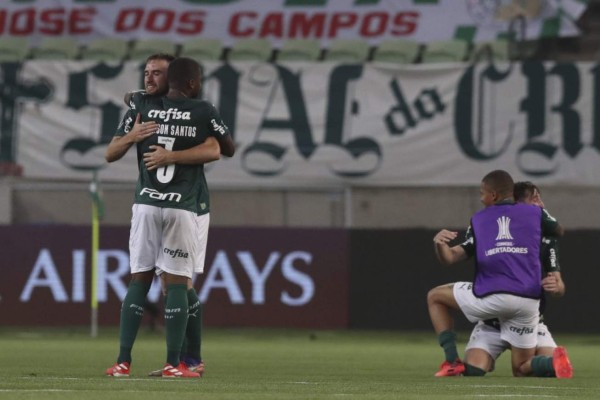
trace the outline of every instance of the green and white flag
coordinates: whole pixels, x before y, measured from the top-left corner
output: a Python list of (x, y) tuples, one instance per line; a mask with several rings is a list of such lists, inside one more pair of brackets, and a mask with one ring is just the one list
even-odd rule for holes
[[(519, 40), (563, 36), (577, 36), (580, 32), (575, 22), (587, 8), (587, 0), (464, 0), (464, 10), (472, 22), (458, 23), (455, 26), (454, 38), (458, 38), (473, 41), (481, 41), (507, 37), (513, 35)], [(436, 0), (438, 6), (450, 9), (452, 3), (456, 7), (458, 2), (450, 0)], [(453, 20), (459, 21), (460, 17), (456, 16)]]

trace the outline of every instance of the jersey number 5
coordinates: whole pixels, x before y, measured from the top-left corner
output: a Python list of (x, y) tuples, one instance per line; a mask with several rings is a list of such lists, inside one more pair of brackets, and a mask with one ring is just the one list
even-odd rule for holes
[[(158, 181), (162, 183), (169, 183), (173, 178), (175, 170), (175, 164), (165, 166), (161, 167), (156, 171)], [(171, 151), (174, 146), (175, 138), (166, 137), (162, 136), (158, 136), (158, 144), (164, 144), (165, 149)]]

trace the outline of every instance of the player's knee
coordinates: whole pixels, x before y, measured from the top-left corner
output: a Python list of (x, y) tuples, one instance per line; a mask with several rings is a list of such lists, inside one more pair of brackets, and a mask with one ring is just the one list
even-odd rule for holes
[(443, 298), (442, 293), (440, 287), (437, 287), (430, 290), (429, 291), (427, 295), (427, 301), (428, 305), (432, 305), (436, 304), (441, 303)]
[(131, 276), (131, 281), (135, 282), (139, 282), (145, 284), (151, 284), (154, 278), (154, 272), (152, 271), (145, 271), (143, 272), (133, 273)]
[(517, 366), (513, 365), (512, 370), (514, 378), (515, 377), (526, 377), (531, 375), (527, 363), (523, 363)]
[(428, 291), (427, 296), (427, 302), (429, 306), (435, 302), (435, 289), (432, 289)]

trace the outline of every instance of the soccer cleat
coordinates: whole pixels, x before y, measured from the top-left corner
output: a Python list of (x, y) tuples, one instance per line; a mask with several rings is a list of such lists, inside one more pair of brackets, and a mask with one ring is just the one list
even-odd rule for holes
[[(196, 363), (191, 365), (186, 362), (183, 361), (180, 363), (185, 365), (185, 366), (189, 371), (196, 372), (202, 377), (204, 373), (205, 365), (203, 361), (199, 361), (199, 364), (197, 360), (196, 359)], [(158, 369), (158, 370), (151, 371), (148, 375), (148, 376), (157, 377), (161, 377), (162, 375), (163, 370), (162, 369)]]
[(192, 371), (197, 372), (200, 376), (201, 378), (204, 374), (205, 369), (205, 365), (203, 361), (199, 361), (201, 362), (199, 364), (195, 366), (195, 369), (191, 369), (193, 367), (190, 367), (191, 372)]
[(451, 363), (445, 360), (440, 366), (440, 370), (435, 374), (435, 377), (439, 377), (458, 376), (463, 374), (465, 370), (465, 366), (460, 359), (458, 359)]
[(182, 357), (181, 362), (183, 365), (184, 363), (187, 368), (187, 369), (191, 371), (198, 372), (202, 378), (204, 372), (205, 366), (204, 362), (200, 359), (192, 357), (186, 355)]
[(130, 375), (130, 364), (127, 362), (124, 362), (120, 363), (116, 363), (112, 366), (107, 369), (106, 371), (106, 375), (110, 376), (119, 377), (129, 377)]
[(566, 349), (562, 346), (559, 346), (554, 349), (553, 353), (552, 362), (556, 377), (560, 379), (567, 379), (573, 377), (573, 368), (571, 363), (568, 357)]
[(180, 363), (178, 367), (173, 367), (172, 365), (167, 363), (164, 367), (162, 371), (162, 378), (199, 378), (200, 374), (196, 372), (189, 371), (184, 363)]

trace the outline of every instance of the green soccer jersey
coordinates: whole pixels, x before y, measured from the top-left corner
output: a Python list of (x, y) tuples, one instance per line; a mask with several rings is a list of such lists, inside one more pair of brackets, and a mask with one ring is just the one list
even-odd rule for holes
[(141, 93), (135, 93), (131, 100), (129, 108), (114, 136), (123, 136), (132, 128), (137, 114), (141, 114), (141, 122), (155, 121), (159, 126), (157, 133), (137, 144), (137, 149), (139, 175), (136, 187), (135, 203), (161, 207), (182, 209), (194, 212), (200, 215), (208, 213), (210, 209), (208, 188), (202, 164), (193, 165), (173, 164), (150, 171), (144, 165), (143, 154), (150, 151), (150, 146), (159, 145), (174, 151), (189, 149), (204, 142), (210, 136), (229, 135), (229, 131), (215, 107), (206, 101), (191, 99), (170, 99), (165, 97), (151, 96)]

